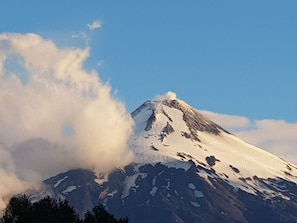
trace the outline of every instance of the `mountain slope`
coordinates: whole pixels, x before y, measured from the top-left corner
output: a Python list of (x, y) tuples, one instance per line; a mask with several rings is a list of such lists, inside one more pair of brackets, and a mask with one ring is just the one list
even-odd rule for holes
[[(216, 124), (202, 116), (199, 112), (180, 100), (166, 100), (164, 101), (149, 101), (132, 113), (134, 119), (137, 127), (135, 136), (131, 146), (136, 154), (136, 163), (146, 163), (161, 162), (170, 165), (170, 162), (176, 163), (176, 160), (184, 161), (191, 160), (198, 166), (214, 171), (223, 179), (227, 181), (233, 186), (254, 194), (258, 191), (270, 193), (268, 189), (260, 185), (257, 181), (248, 179), (255, 176), (262, 178), (277, 178), (284, 179), (297, 183), (297, 170), (296, 166), (283, 160), (278, 157), (258, 148), (248, 144), (237, 138)], [(201, 170), (200, 176), (204, 177), (204, 172)]]
[(202, 116), (199, 112), (181, 100), (173, 99), (174, 100), (147, 101), (132, 113), (135, 124), (135, 132), (130, 142), (130, 148), (135, 152), (135, 162), (122, 169), (116, 170), (107, 177), (97, 176), (91, 171), (81, 170), (72, 170), (53, 177), (45, 181), (46, 187), (35, 196), (39, 197), (49, 193), (55, 197), (65, 198), (82, 214), (88, 209), (99, 202), (105, 205), (107, 209), (117, 217), (123, 217), (128, 216), (132, 222), (250, 222), (297, 222), (297, 167), (271, 154), (244, 142), (211, 121)]

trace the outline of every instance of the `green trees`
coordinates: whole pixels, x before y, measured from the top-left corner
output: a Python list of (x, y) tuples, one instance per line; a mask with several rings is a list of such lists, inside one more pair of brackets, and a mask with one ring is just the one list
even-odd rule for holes
[(85, 215), (85, 217), (83, 223), (121, 223), (128, 223), (129, 221), (127, 217), (123, 219), (116, 220), (113, 215), (112, 215), (106, 211), (104, 207), (100, 204), (93, 208), (92, 212), (88, 211)]
[(26, 195), (21, 195), (23, 196), (12, 197), (9, 202), (4, 212), (3, 216), (0, 220), (0, 223), (127, 223), (129, 222), (128, 218), (117, 220), (114, 217), (114, 216), (107, 212), (102, 205), (96, 206), (93, 210), (86, 213), (84, 219), (79, 219), (79, 216), (75, 212), (73, 208), (69, 206), (68, 202), (65, 200), (57, 200), (49, 197), (49, 196), (42, 199), (35, 203), (31, 203), (29, 199)]
[(9, 202), (9, 203), (6, 208), (3, 216), (1, 220), (1, 223), (14, 223), (19, 222), (26, 223), (30, 223), (32, 216), (32, 205), (27, 196), (23, 195), (24, 196), (16, 197), (12, 197)]
[(54, 199), (49, 197), (45, 197), (32, 205), (32, 218), (34, 222), (47, 223), (55, 222), (72, 223), (77, 223), (79, 222), (79, 218), (72, 207), (69, 206), (67, 201), (65, 200), (58, 200), (58, 201)]
[(61, 200), (56, 200), (50, 197), (46, 197), (42, 199), (35, 203), (31, 203), (29, 199), (25, 194), (21, 196), (11, 198), (7, 206), (1, 219), (1, 223), (51, 223), (55, 222), (72, 223), (79, 223), (80, 221), (79, 217), (75, 212), (73, 208), (69, 206), (67, 201)]

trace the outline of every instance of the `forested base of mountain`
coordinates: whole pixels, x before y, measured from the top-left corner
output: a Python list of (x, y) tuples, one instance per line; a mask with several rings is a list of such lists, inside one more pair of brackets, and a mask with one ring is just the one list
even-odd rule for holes
[(80, 219), (78, 214), (74, 211), (73, 207), (69, 206), (67, 200), (57, 200), (50, 197), (49, 196), (42, 199), (37, 202), (33, 203), (30, 200), (25, 194), (20, 196), (16, 196), (11, 198), (0, 220), (0, 223), (41, 223), (39, 222), (48, 223), (55, 223), (59, 222), (68, 223), (97, 223), (101, 222), (108, 223), (127, 223), (129, 222), (128, 218), (121, 219), (117, 220), (113, 215), (106, 211), (102, 205), (98, 205), (86, 213), (83, 219)]

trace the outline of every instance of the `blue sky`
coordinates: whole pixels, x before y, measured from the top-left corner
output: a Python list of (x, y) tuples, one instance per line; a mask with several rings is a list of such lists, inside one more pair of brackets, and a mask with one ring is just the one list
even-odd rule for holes
[[(46, 40), (50, 40), (60, 49), (90, 49), (90, 55), (83, 65), (86, 71), (96, 70), (104, 83), (110, 83), (114, 96), (125, 103), (127, 109), (130, 113), (145, 101), (170, 91), (176, 92), (177, 96), (199, 110), (207, 110), (215, 113), (207, 113), (212, 119), (251, 143), (297, 163), (297, 87), (297, 1), (293, 0), (278, 1), (272, 0), (234, 0), (144, 1), (134, 0), (122, 1), (76, 0), (70, 1), (62, 0), (56, 1), (11, 0), (1, 2), (0, 13), (0, 33), (14, 33), (21, 34), (34, 33)], [(61, 56), (61, 52), (51, 52), (55, 55)]]
[[(118, 97), (124, 101), (130, 112), (144, 101), (170, 90), (177, 93), (177, 96), (197, 108), (221, 113), (241, 115), (254, 119), (283, 119), (293, 123), (297, 121), (296, 87), (297, 79), (297, 2), (292, 0), (282, 1), (239, 1), (235, 0), (221, 1), (99, 1), (37, 1), (29, 0), (19, 1), (14, 0), (1, 2), (0, 17), (0, 32), (36, 33), (45, 38), (50, 38), (60, 47), (72, 46), (79, 47), (91, 46), (91, 56), (85, 65), (87, 69), (97, 69), (103, 81), (109, 81)], [(91, 31), (86, 26), (97, 20), (102, 23), (102, 28)], [(71, 38), (82, 33), (88, 36), (88, 43), (82, 38)], [(101, 60), (101, 67), (96, 66)]]

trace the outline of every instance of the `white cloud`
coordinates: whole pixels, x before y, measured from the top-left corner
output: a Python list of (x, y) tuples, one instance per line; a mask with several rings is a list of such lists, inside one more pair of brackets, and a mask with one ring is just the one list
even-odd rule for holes
[[(52, 42), (34, 34), (0, 34), (0, 94), (0, 179), (0, 207), (10, 195), (14, 194), (28, 187), (29, 182), (38, 181), (57, 173), (72, 168), (86, 168), (93, 169), (98, 172), (105, 171), (128, 164), (133, 158), (133, 154), (127, 147), (127, 143), (133, 128), (133, 122), (124, 105), (111, 95), (111, 86), (100, 81), (98, 73), (94, 71), (88, 72), (83, 69), (83, 65), (89, 54), (89, 49), (68, 48), (60, 49)], [(71, 129), (72, 134), (65, 134), (66, 128)], [(8, 61), (12, 62), (16, 66), (9, 66)], [(17, 66), (21, 69), (13, 69)]]
[(297, 164), (297, 123), (288, 123), (284, 121), (280, 120), (258, 120), (254, 122), (254, 127), (248, 130), (244, 130), (237, 132), (237, 135), (242, 138), (249, 142), (277, 155), (296, 164)]
[(160, 101), (167, 100), (175, 100), (176, 98), (176, 93), (172, 92), (173, 91), (168, 91), (168, 92), (162, 95), (157, 95), (154, 100)]
[(94, 23), (88, 24), (87, 25), (90, 30), (93, 30), (98, 29), (102, 27), (102, 22), (101, 22), (97, 20), (93, 22)]
[(206, 116), (213, 121), (220, 124), (222, 126), (227, 129), (237, 130), (240, 129), (249, 127), (251, 124), (250, 120), (248, 118), (234, 115), (220, 114), (208, 111), (201, 111), (199, 112)]
[(215, 113), (206, 111), (202, 111), (201, 113), (235, 135), (247, 142), (263, 149), (289, 161), (297, 164), (297, 123), (289, 123), (282, 120), (250, 120), (245, 117), (229, 115)]

